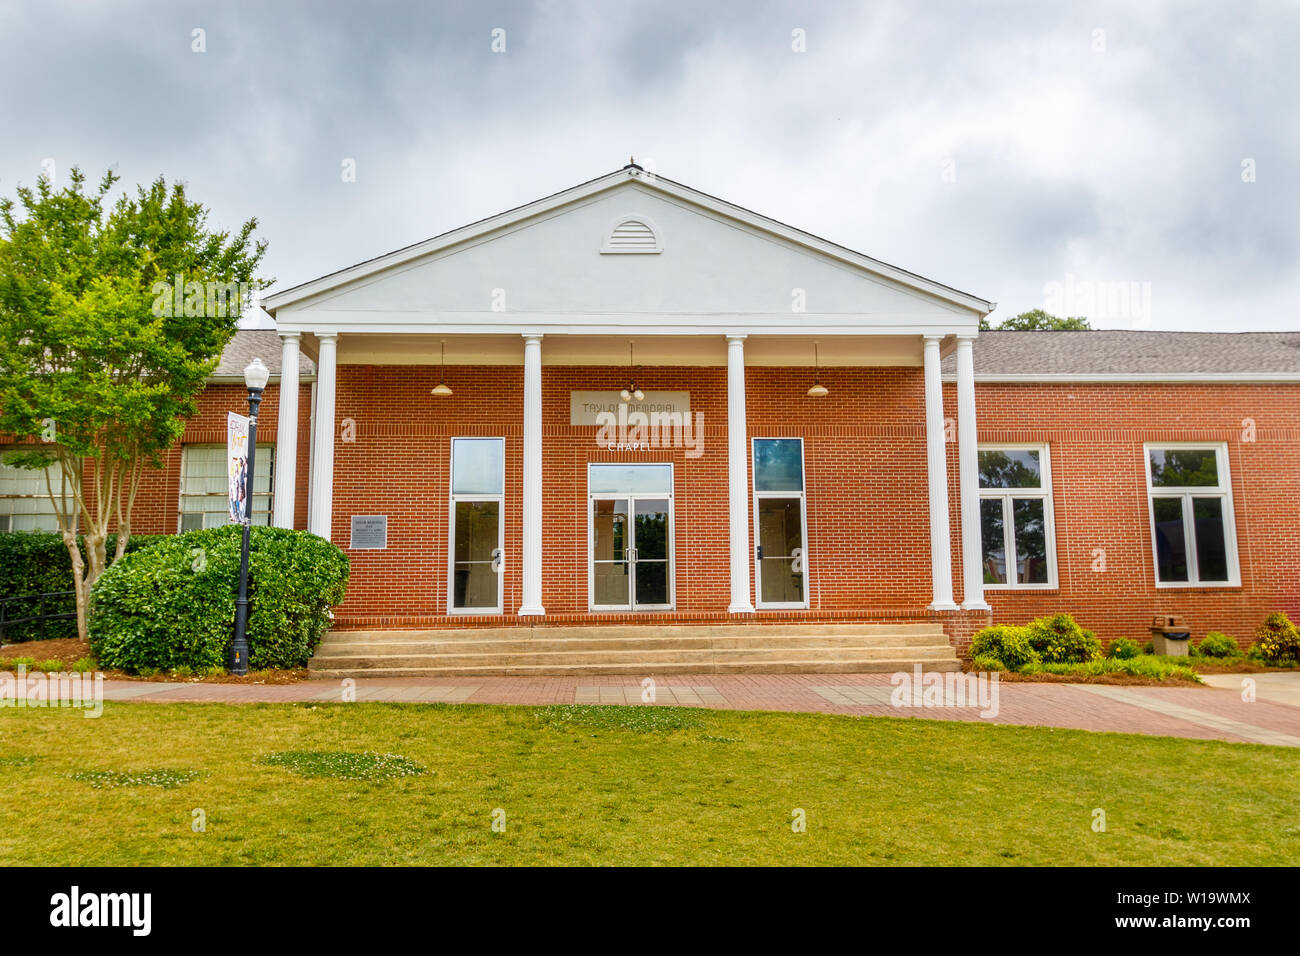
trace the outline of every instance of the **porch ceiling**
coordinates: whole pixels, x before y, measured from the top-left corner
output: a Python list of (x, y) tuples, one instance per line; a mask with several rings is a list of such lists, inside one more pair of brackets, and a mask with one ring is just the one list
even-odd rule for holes
[[(440, 344), (446, 342), (446, 365), (523, 365), (524, 345), (520, 335), (446, 335), (363, 333), (346, 333), (338, 338), (338, 363), (354, 365), (437, 365), (440, 361)], [(726, 341), (722, 335), (603, 336), (562, 334), (547, 334), (542, 341), (542, 364), (552, 366), (576, 365), (617, 366), (628, 364), (628, 340), (635, 342), (635, 364), (646, 366), (726, 366)], [(920, 366), (922, 362), (922, 337), (914, 335), (837, 335), (820, 338), (822, 366)], [(814, 362), (813, 336), (749, 334), (745, 343), (745, 361), (748, 366), (812, 366)], [(303, 350), (314, 358), (318, 352), (315, 335), (303, 335)]]

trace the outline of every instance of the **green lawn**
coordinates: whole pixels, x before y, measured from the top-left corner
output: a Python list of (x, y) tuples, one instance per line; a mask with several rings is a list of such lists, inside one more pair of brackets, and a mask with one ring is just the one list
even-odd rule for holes
[[(909, 719), (708, 711), (678, 708), (539, 708), (394, 704), (184, 705), (108, 703), (101, 719), (85, 719), (79, 711), (0, 709), (0, 864), (883, 864), (1300, 864), (1300, 751), (1263, 746)], [(374, 751), (403, 757), (378, 762), (396, 775), (381, 779), (332, 778), (338, 759), (275, 755), (295, 751)], [(806, 833), (791, 831), (794, 809), (806, 812)], [(1105, 811), (1107, 832), (1093, 832), (1094, 807)], [(346, 758), (344, 772), (366, 772), (364, 758)], [(205, 811), (206, 833), (191, 830), (195, 808)], [(493, 811), (505, 810), (505, 832), (492, 832)]]

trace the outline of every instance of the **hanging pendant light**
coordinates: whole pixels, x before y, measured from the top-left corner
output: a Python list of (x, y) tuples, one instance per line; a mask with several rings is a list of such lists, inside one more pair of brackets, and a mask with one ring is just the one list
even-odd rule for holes
[(437, 386), (430, 391), (433, 396), (444, 397), (452, 395), (452, 390), (445, 383), (445, 340), (441, 341), (441, 357), (440, 380)]
[(623, 402), (628, 402), (634, 399), (641, 402), (645, 396), (644, 392), (639, 388), (636, 382), (633, 355), (633, 342), (629, 340), (629, 370), (630, 380), (629, 385), (620, 391), (620, 397)]
[(820, 383), (819, 364), (818, 343), (814, 342), (815, 358), (815, 380), (814, 385), (809, 388), (806, 394), (812, 397), (825, 397), (828, 393), (828, 389)]

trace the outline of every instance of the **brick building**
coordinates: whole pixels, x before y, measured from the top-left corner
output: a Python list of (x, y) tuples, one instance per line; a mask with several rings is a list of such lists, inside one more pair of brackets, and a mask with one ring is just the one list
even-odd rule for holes
[[(1105, 639), (1144, 636), (1152, 614), (1185, 614), (1196, 636), (1217, 628), (1246, 641), (1268, 610), (1297, 611), (1300, 469), (1300, 333), (978, 332), (994, 305), (630, 166), (554, 196), (268, 297), (274, 327), (237, 334), (180, 445), (142, 489), (133, 524), (139, 532), (168, 532), (224, 521), (224, 414), (246, 409), (240, 369), (257, 355), (274, 373), (262, 409), (255, 505), (261, 520), (314, 531), (348, 550), (354, 574), (336, 629), (657, 623), (938, 622), (960, 650), (978, 626), (1067, 610)], [(14, 492), (23, 479), (6, 470), (5, 502), (14, 528), (40, 525), (39, 501)]]

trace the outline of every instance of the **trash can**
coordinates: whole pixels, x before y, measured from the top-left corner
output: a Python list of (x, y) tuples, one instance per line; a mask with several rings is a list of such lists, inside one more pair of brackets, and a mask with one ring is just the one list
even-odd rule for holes
[(1150, 629), (1154, 651), (1157, 655), (1180, 656), (1187, 656), (1190, 631), (1183, 617), (1174, 615), (1156, 616)]

